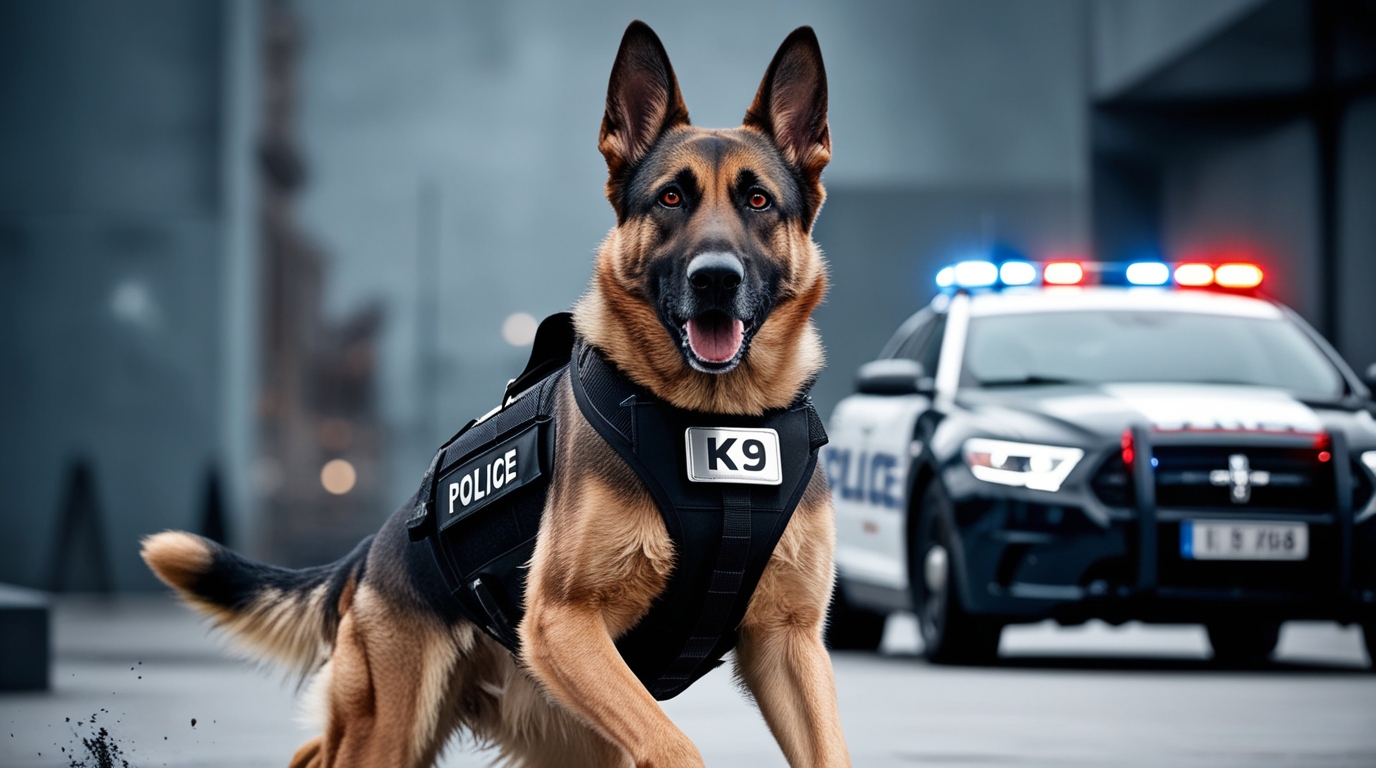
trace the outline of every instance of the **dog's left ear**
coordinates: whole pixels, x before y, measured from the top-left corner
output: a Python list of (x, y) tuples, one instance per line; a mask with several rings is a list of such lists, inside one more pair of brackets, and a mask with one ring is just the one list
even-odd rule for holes
[(747, 111), (743, 123), (762, 131), (771, 137), (788, 162), (800, 169), (808, 180), (815, 182), (830, 159), (831, 143), (827, 118), (827, 87), (825, 70), (818, 40), (811, 27), (805, 26), (794, 30), (782, 44), (768, 68), (753, 102)]
[(628, 172), (642, 160), (662, 134), (671, 128), (689, 123), (688, 111), (663, 44), (648, 25), (636, 19), (626, 29), (610, 76), (605, 113), (598, 146), (609, 167), (608, 193), (613, 203), (617, 204), (618, 191)]

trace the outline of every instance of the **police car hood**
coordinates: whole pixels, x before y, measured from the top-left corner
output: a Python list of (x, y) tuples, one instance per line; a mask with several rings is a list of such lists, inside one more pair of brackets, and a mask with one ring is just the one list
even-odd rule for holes
[(1145, 425), (1160, 431), (1197, 430), (1316, 434), (1332, 428), (1332, 419), (1353, 416), (1311, 407), (1284, 390), (1263, 387), (1202, 384), (1115, 383), (1095, 385), (1036, 386), (962, 390), (960, 401), (991, 435), (1010, 439), (1075, 444), (1117, 440), (1128, 426)]

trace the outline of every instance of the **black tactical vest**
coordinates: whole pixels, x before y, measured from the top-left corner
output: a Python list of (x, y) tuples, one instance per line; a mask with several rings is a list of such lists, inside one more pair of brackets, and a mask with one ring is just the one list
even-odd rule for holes
[(528, 368), (508, 386), (501, 408), (466, 426), (437, 452), (427, 471), (409, 527), (413, 541), (426, 541), (462, 613), (513, 652), (520, 650), (516, 629), (523, 615), (526, 571), (533, 552), (554, 463), (555, 395), (567, 375), (581, 413), (639, 477), (657, 505), (676, 549), (676, 563), (667, 586), (640, 622), (616, 642), (624, 661), (657, 700), (670, 699), (717, 665), (737, 641), (737, 629), (768, 560), (813, 473), (819, 448), (828, 441), (821, 422), (806, 393), (789, 407), (754, 417), (703, 414), (673, 407), (627, 379), (594, 349), (575, 338), (569, 313), (549, 316), (539, 327)]

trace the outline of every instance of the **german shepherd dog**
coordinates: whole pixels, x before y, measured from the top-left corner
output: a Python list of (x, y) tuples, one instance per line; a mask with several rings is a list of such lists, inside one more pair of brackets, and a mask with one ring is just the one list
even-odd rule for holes
[[(323, 733), (298, 749), (290, 766), (418, 767), (431, 765), (456, 730), (499, 750), (501, 760), (518, 766), (703, 766), (700, 754), (623, 662), (613, 642), (647, 613), (674, 568), (675, 551), (656, 505), (638, 478), (583, 417), (564, 378), (556, 402), (556, 464), (529, 573), (519, 659), (455, 612), (427, 548), (409, 541), (405, 525), (414, 498), (344, 559), (323, 567), (292, 571), (251, 562), (205, 539), (184, 532), (164, 532), (145, 539), (142, 555), (157, 576), (251, 651), (311, 677), (310, 692), (323, 719)], [(665, 50), (648, 25), (634, 21), (626, 31), (612, 70), (599, 144), (610, 171), (605, 190), (618, 222), (598, 251), (590, 287), (575, 307), (575, 329), (631, 379), (674, 406), (705, 412), (748, 415), (787, 406), (813, 381), (824, 360), (811, 316), (827, 289), (826, 267), (810, 232), (825, 195), (819, 178), (830, 157), (825, 71), (813, 30), (796, 29), (779, 48), (740, 127), (718, 131), (693, 127)], [(834, 518), (824, 474), (817, 468), (743, 616), (734, 657), (737, 680), (750, 691), (791, 766), (849, 766), (822, 629), (832, 589)]]

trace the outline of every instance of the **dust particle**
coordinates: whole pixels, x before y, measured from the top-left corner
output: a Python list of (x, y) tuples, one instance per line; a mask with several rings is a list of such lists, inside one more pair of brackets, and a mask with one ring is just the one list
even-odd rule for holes
[(67, 768), (129, 768), (129, 764), (125, 757), (122, 749), (119, 745), (111, 736), (106, 728), (102, 727), (89, 738), (82, 738), (81, 742), (86, 752), (86, 757), (78, 760), (74, 755), (70, 760)]

